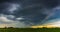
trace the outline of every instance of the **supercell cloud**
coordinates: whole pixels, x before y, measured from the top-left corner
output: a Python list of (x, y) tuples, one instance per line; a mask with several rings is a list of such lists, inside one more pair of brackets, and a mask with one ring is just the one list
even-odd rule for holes
[[(37, 25), (45, 24), (48, 20), (59, 18), (60, 14), (59, 11), (60, 13), (60, 0), (0, 0), (0, 23), (1, 25), (6, 24), (6, 26), (7, 26), (11, 27), (9, 26), (16, 27), (23, 27), (24, 25), (24, 27), (28, 26)], [(57, 15), (59, 16), (56, 16)], [(13, 24), (13, 25), (12, 26), (12, 24)]]

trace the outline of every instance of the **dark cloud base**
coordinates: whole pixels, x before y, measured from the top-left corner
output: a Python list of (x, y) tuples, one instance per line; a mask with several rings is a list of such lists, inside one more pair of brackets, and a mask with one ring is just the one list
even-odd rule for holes
[[(60, 0), (0, 0), (0, 14), (10, 15), (14, 15), (16, 17), (13, 19), (21, 17), (25, 19), (20, 20), (18, 21), (25, 22), (25, 24), (32, 25), (36, 25), (41, 24), (45, 23), (45, 21), (42, 23), (42, 22), (46, 17), (47, 16), (49, 15), (47, 13), (45, 14), (43, 13), (47, 12), (46, 10), (50, 11), (51, 9), (59, 5), (59, 2)], [(11, 3), (19, 3), (17, 4), (21, 5), (22, 9), (19, 8), (18, 10), (14, 11), (14, 13), (10, 13), (9, 11), (3, 9), (8, 8), (6, 6), (9, 4), (1, 4), (6, 2)], [(45, 11), (46, 12), (44, 12), (44, 11)]]

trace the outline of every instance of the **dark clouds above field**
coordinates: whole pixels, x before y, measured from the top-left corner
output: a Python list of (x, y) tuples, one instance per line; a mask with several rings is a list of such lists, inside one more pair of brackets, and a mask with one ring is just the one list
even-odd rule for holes
[[(47, 19), (49, 19), (49, 18), (51, 19), (50, 17), (55, 18), (52, 16), (55, 12), (56, 9), (58, 9), (60, 5), (60, 0), (0, 0), (0, 18), (1, 16), (3, 17), (3, 20), (0, 20), (0, 22), (5, 24), (11, 24), (11, 21), (12, 21), (12, 24), (16, 25), (16, 26), (26, 26), (27, 25), (27, 26), (31, 26), (31, 25), (40, 25), (45, 23)], [(2, 21), (5, 19), (6, 20), (7, 19), (7, 22)], [(14, 24), (16, 21), (18, 25)], [(11, 20), (11, 21), (8, 21), (8, 20)], [(58, 7), (58, 8), (57, 7)], [(3, 16), (2, 16), (3, 15)]]

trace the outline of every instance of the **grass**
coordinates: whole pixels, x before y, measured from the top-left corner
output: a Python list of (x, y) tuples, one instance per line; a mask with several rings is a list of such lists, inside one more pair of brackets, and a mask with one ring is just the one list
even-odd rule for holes
[(60, 28), (0, 28), (0, 32), (60, 32)]

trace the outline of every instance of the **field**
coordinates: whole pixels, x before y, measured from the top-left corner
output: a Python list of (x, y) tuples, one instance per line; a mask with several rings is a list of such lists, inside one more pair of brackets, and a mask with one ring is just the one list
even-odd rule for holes
[(0, 32), (60, 32), (60, 28), (0, 28)]

